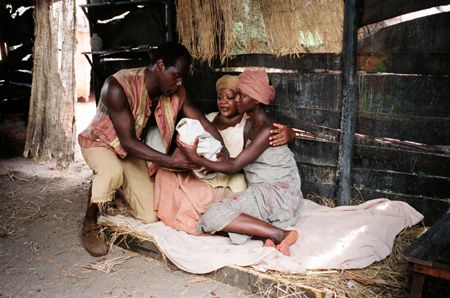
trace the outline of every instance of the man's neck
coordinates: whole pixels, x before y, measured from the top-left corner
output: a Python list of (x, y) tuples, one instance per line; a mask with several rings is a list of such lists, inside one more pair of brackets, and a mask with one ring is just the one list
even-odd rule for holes
[(160, 96), (161, 95), (161, 91), (159, 89), (157, 82), (157, 78), (152, 66), (148, 66), (145, 70), (144, 77), (145, 84), (148, 94), (150, 98), (155, 98)]

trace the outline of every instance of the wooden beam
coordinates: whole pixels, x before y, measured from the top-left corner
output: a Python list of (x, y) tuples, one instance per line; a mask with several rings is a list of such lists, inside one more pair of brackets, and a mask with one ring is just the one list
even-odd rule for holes
[(223, 63), (219, 60), (213, 60), (213, 68), (230, 67), (259, 67), (272, 68), (303, 71), (326, 70), (333, 70), (337, 71), (341, 69), (341, 59), (340, 54), (324, 54), (322, 53), (318, 54), (307, 53), (297, 56), (279, 56), (268, 54), (251, 54), (237, 55), (225, 60)]
[(344, 6), (344, 33), (342, 59), (342, 102), (341, 125), (341, 132), (338, 159), (338, 164), (336, 176), (338, 184), (337, 199), (338, 205), (349, 205), (351, 197), (351, 163), (353, 152), (353, 140), (356, 124), (357, 80), (356, 68), (357, 56), (357, 11), (356, 0), (346, 0)]
[(437, 75), (445, 75), (450, 73), (450, 54), (434, 53), (358, 53), (358, 70), (368, 72), (378, 72), (402, 74), (414, 74)]
[(417, 11), (433, 7), (450, 4), (450, 0), (382, 0), (384, 1), (376, 0), (363, 0), (363, 6), (361, 12), (359, 25), (362, 27), (366, 25), (378, 22), (408, 13)]
[(416, 19), (383, 28), (359, 41), (359, 53), (401, 53), (405, 54), (418, 53), (435, 53), (448, 54), (450, 51), (450, 12), (441, 13)]

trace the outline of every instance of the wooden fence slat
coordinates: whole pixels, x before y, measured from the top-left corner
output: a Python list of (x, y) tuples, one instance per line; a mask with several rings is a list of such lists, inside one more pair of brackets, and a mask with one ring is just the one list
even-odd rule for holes
[(385, 137), (411, 141), (427, 144), (442, 145), (450, 145), (450, 118), (438, 118), (416, 117), (411, 117), (395, 115), (377, 115), (360, 113), (356, 129), (357, 133), (364, 134), (375, 137)]
[[(423, 152), (419, 152), (379, 146), (370, 146), (360, 145), (356, 143), (354, 148), (353, 165), (358, 168), (391, 171), (406, 173), (411, 173), (435, 176), (450, 177), (450, 155)], [(317, 166), (324, 166), (335, 167), (337, 160), (338, 143), (334, 142), (317, 141), (300, 139), (295, 139), (289, 146), (293, 152), (295, 158), (298, 163), (304, 163)]]
[(313, 54), (307, 53), (296, 56), (279, 56), (267, 54), (247, 54), (234, 56), (222, 62), (218, 60), (213, 61), (212, 67), (216, 68), (220, 68), (224, 67), (228, 68), (241, 67), (260, 67), (280, 69), (304, 71), (325, 70), (333, 70), (340, 71), (341, 58), (340, 54)]
[(442, 216), (450, 206), (449, 201), (430, 198), (430, 197), (400, 194), (389, 192), (385, 192), (378, 190), (374, 189), (370, 189), (362, 187), (355, 187), (356, 193), (360, 193), (365, 200), (375, 199), (380, 198), (387, 198), (393, 200), (398, 200), (406, 202), (409, 204), (425, 216), (425, 224), (430, 225), (434, 223), (442, 217)]
[[(438, 199), (448, 199), (448, 189), (450, 189), (450, 178), (446, 178), (424, 175), (412, 174), (381, 170), (358, 168), (354, 168), (352, 178), (352, 186), (361, 189), (375, 189), (381, 192), (420, 197), (428, 197)], [(302, 190), (306, 193), (313, 191), (322, 193), (326, 192), (330, 197), (334, 197), (334, 193), (329, 190), (334, 190), (336, 186), (336, 167), (320, 166), (297, 162), (297, 164), (302, 182)]]
[(355, 153), (353, 159), (354, 166), (359, 168), (374, 169), (407, 173), (414, 173), (420, 175), (426, 175), (446, 177), (450, 177), (450, 155), (435, 154), (429, 153), (408, 151), (389, 148), (374, 147), (357, 145), (355, 148)]
[(339, 74), (325, 73), (270, 73), (269, 77), (273, 86), (275, 87), (277, 95), (273, 104), (276, 105), (284, 105), (288, 108), (293, 107), (314, 107), (326, 109), (340, 110), (341, 106), (340, 91), (341, 93), (341, 79)]
[(441, 53), (445, 54), (450, 52), (450, 12), (446, 12), (412, 20), (384, 28), (365, 38), (359, 41), (359, 53)]
[(304, 129), (315, 132), (320, 132), (324, 130), (319, 127), (317, 129), (313, 126), (315, 125), (323, 126), (337, 129), (339, 127), (340, 115), (340, 111), (334, 110), (321, 109), (311, 108), (299, 108), (293, 107), (275, 106), (275, 105), (270, 107), (270, 114), (273, 116), (274, 120), (288, 125), (297, 128)]
[(393, 114), (437, 117), (450, 117), (450, 77), (446, 76), (429, 76), (407, 75), (377, 74), (359, 74), (359, 111), (367, 113)]
[(326, 166), (320, 166), (309, 164), (301, 163), (297, 163), (302, 181), (307, 181), (312, 183), (323, 184), (334, 186), (336, 182), (336, 178), (335, 174), (336, 170), (336, 167)]
[[(153, 46), (157, 45), (165, 41), (166, 36), (165, 35), (166, 30), (163, 18), (163, 12), (157, 9), (156, 10), (154, 5), (147, 5), (140, 9), (126, 10), (130, 12), (122, 19), (120, 19), (113, 22), (103, 23), (98, 23), (94, 25), (96, 31), (103, 40), (103, 49), (117, 49), (124, 46), (152, 45)], [(93, 19), (97, 20), (98, 19), (102, 20), (101, 15), (93, 15)], [(106, 8), (101, 7), (95, 10), (95, 14)], [(116, 12), (113, 16), (119, 15)]]
[(360, 27), (370, 24), (378, 22), (391, 18), (405, 14), (433, 7), (450, 4), (449, 0), (378, 0), (364, 0), (360, 15), (360, 21), (359, 23)]
[[(287, 109), (292, 106), (299, 107), (314, 107), (326, 109), (340, 109), (340, 75), (332, 73), (269, 73), (269, 77), (276, 90), (276, 97), (273, 105), (285, 105)], [(217, 79), (226, 74), (231, 74), (236, 75), (240, 73), (204, 71), (197, 71), (187, 78), (185, 84), (190, 96), (195, 99), (216, 99), (215, 86)]]
[(380, 170), (357, 168), (353, 168), (352, 183), (354, 186), (361, 187), (383, 191), (409, 195), (422, 196), (437, 198), (446, 198), (449, 196), (450, 182), (450, 178), (444, 178), (425, 175), (411, 174)]
[(432, 53), (358, 53), (358, 70), (368, 72), (382, 72), (387, 73), (410, 74), (441, 75), (445, 75), (450, 73), (450, 54)]

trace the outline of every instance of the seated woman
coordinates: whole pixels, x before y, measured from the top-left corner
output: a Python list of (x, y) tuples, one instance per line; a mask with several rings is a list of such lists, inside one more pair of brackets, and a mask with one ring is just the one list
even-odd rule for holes
[[(164, 169), (159, 169), (155, 177), (155, 209), (159, 218), (167, 225), (179, 230), (192, 234), (199, 234), (197, 223), (203, 213), (215, 202), (219, 201), (224, 197), (236, 192), (240, 192), (246, 189), (247, 185), (243, 174), (227, 175), (219, 173), (212, 179), (199, 179), (190, 172), (175, 172)], [(246, 118), (236, 110), (236, 103), (238, 76), (224, 75), (216, 83), (218, 112), (211, 113), (206, 116), (218, 129), (223, 138), (231, 157), (236, 157), (244, 147), (243, 130)], [(271, 136), (271, 142), (275, 145), (284, 144), (293, 139), (294, 134), (290, 128), (280, 125), (273, 130), (274, 135)]]
[(177, 138), (177, 144), (189, 160), (210, 170), (231, 174), (236, 173), (243, 168), (249, 187), (244, 191), (233, 195), (213, 204), (202, 216), (198, 224), (198, 229), (203, 232), (214, 233), (219, 231), (228, 232), (233, 242), (240, 242), (242, 234), (259, 237), (265, 240), (265, 246), (274, 247), (286, 255), (290, 255), (289, 247), (297, 241), (298, 237), (297, 231), (284, 229), (296, 224), (299, 219), (303, 198), (300, 188), (300, 179), (297, 167), (292, 153), (286, 145), (275, 147), (269, 147), (267, 140), (274, 122), (267, 113), (264, 105), (268, 105), (274, 98), (275, 90), (269, 83), (268, 76), (264, 70), (254, 71), (246, 70), (239, 76), (238, 89), (238, 95), (236, 101), (238, 112), (248, 115), (244, 129), (244, 143), (246, 147), (237, 157), (224, 162), (216, 162), (210, 161), (197, 155), (197, 142), (192, 146), (183, 143)]

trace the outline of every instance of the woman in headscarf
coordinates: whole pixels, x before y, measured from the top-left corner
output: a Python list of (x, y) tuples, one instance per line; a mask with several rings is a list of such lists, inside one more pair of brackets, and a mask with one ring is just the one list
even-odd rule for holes
[[(218, 173), (213, 179), (199, 179), (190, 172), (176, 172), (166, 169), (159, 169), (155, 177), (155, 207), (158, 217), (167, 225), (179, 230), (192, 234), (198, 234), (202, 232), (197, 229), (197, 223), (203, 213), (215, 202), (219, 201), (226, 196), (245, 190), (247, 186), (244, 175), (240, 173), (229, 175)], [(216, 82), (218, 112), (211, 113), (205, 116), (219, 131), (232, 158), (238, 156), (244, 147), (243, 131), (245, 122), (244, 114), (237, 111), (236, 104), (238, 76), (224, 75)], [(273, 145), (285, 144), (292, 139), (293, 134), (289, 127), (281, 126), (272, 136)]]
[(236, 102), (238, 112), (247, 115), (244, 131), (244, 139), (245, 149), (236, 157), (224, 162), (218, 162), (210, 161), (197, 155), (196, 143), (192, 146), (186, 145), (177, 139), (178, 146), (191, 161), (213, 171), (231, 174), (236, 173), (243, 169), (249, 186), (245, 191), (229, 196), (222, 200), (213, 204), (202, 216), (197, 227), (201, 232), (214, 233), (220, 231), (228, 233), (233, 243), (243, 243), (252, 236), (256, 236), (265, 240), (265, 246), (274, 247), (286, 255), (290, 254), (289, 247), (297, 241), (298, 235), (297, 231), (285, 229), (293, 226), (298, 222), (303, 201), (303, 196), (300, 189), (300, 179), (297, 167), (292, 153), (286, 145), (271, 148), (267, 141), (274, 123), (264, 107), (273, 101), (275, 94), (275, 90), (269, 83), (268, 75), (264, 70), (254, 71), (246, 70), (239, 77)]

